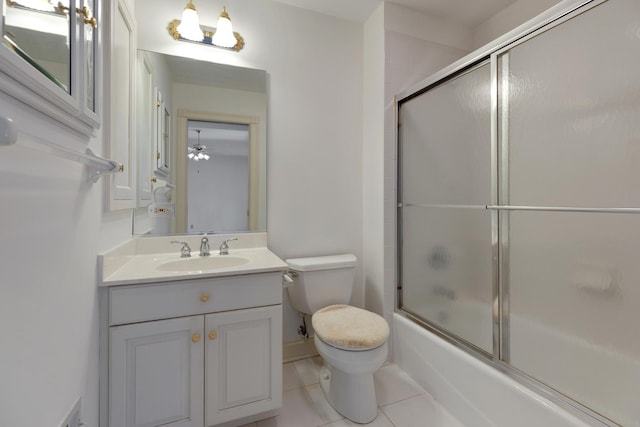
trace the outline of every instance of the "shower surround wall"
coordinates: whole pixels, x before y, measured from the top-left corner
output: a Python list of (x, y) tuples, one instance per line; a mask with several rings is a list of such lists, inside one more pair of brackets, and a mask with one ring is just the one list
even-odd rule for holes
[[(568, 1), (542, 16), (540, 20), (463, 59), (400, 97), (398, 131), (401, 156), (402, 222), (402, 310), (445, 332), (464, 348), (463, 340), (484, 351), (493, 364), (594, 425), (640, 425), (640, 412), (635, 398), (640, 391), (640, 347), (634, 337), (640, 309), (640, 296), (636, 278), (640, 276), (633, 254), (639, 253), (640, 200), (637, 196), (640, 116), (640, 76), (638, 0), (593, 1), (572, 12), (586, 2)], [(427, 370), (420, 374), (417, 362), (420, 344), (403, 341), (414, 334), (396, 317), (395, 357), (416, 353), (399, 366), (424, 378), (430, 391), (434, 384), (434, 371), (457, 372), (463, 362), (453, 350), (450, 363), (440, 365), (446, 358), (424, 356)], [(453, 387), (462, 398), (476, 403), (487, 420), (504, 426), (499, 408), (483, 407), (482, 399), (467, 390), (458, 375), (440, 379)], [(491, 54), (491, 78), (486, 65), (467, 68)], [(469, 385), (496, 375), (469, 375)], [(492, 273), (475, 264), (482, 258), (486, 267), (493, 264)], [(582, 409), (561, 395), (571, 398), (590, 409)], [(466, 137), (463, 129), (480, 126)], [(544, 21), (553, 23), (532, 34)], [(492, 132), (490, 156), (486, 134)], [(455, 110), (458, 121), (446, 116)], [(443, 393), (450, 404), (453, 393)], [(501, 387), (511, 387), (508, 381), (500, 381)], [(484, 112), (492, 110), (491, 120)]]

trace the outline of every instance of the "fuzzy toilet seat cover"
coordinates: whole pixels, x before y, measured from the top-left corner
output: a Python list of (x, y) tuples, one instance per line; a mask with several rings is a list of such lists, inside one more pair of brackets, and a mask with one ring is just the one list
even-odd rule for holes
[(312, 317), (312, 323), (314, 331), (323, 342), (332, 346), (348, 350), (361, 350), (374, 348), (384, 344), (388, 337), (390, 332), (388, 324), (382, 317), (375, 313), (348, 305), (339, 304), (325, 307), (315, 312)]

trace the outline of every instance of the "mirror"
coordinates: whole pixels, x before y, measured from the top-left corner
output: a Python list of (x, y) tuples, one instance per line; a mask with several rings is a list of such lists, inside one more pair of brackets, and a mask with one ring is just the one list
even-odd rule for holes
[(141, 235), (219, 233), (234, 233), (266, 231), (266, 136), (267, 100), (265, 71), (207, 62), (142, 50), (138, 52), (136, 110), (138, 157), (138, 208), (134, 213), (133, 234)]
[(71, 84), (70, 25), (68, 1), (60, 2), (56, 6), (47, 1), (27, 0), (7, 0), (5, 9), (3, 31), (3, 41), (10, 49), (66, 92), (70, 93)]

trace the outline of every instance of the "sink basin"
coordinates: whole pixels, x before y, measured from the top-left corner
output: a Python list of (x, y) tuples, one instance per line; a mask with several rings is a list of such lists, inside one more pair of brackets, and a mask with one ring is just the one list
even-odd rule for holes
[(163, 263), (156, 267), (158, 270), (172, 272), (199, 272), (239, 266), (248, 263), (249, 259), (241, 257), (227, 256), (220, 256), (200, 257), (184, 258)]

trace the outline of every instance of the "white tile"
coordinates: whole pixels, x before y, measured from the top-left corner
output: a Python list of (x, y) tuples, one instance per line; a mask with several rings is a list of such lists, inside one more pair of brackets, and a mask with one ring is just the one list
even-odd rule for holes
[[(377, 418), (370, 423), (366, 424), (366, 427), (394, 427), (394, 426), (385, 415), (382, 411), (378, 410)], [(363, 424), (359, 424), (349, 420), (345, 418), (342, 419), (325, 425), (327, 427), (356, 427), (363, 426)]]
[(418, 395), (426, 393), (421, 387), (395, 364), (390, 364), (383, 367), (374, 373), (374, 382), (376, 390), (376, 394), (378, 405), (382, 406)]
[(433, 427), (465, 427), (449, 414), (434, 400), (428, 395), (421, 395), (392, 404), (383, 407), (382, 410), (395, 427), (422, 427), (426, 426)]
[(305, 385), (310, 385), (314, 384), (319, 383), (319, 373), (320, 369), (323, 365), (323, 361), (321, 357), (317, 357), (309, 358), (300, 360), (293, 362), (299, 377), (304, 384)]
[(283, 393), (283, 406), (278, 416), (257, 422), (257, 427), (318, 427), (324, 424), (316, 409), (307, 391), (303, 388), (288, 391)]
[(271, 417), (257, 422), (257, 427), (277, 427), (278, 425), (278, 417)]
[(287, 363), (283, 365), (283, 391), (286, 391), (298, 388), (304, 387), (304, 383), (302, 381), (299, 377), (296, 369), (293, 363)]
[(320, 385), (321, 384), (314, 384), (306, 387), (306, 388), (315, 406), (317, 411), (322, 419), (324, 423), (328, 423), (345, 418), (335, 410), (328, 401)]

